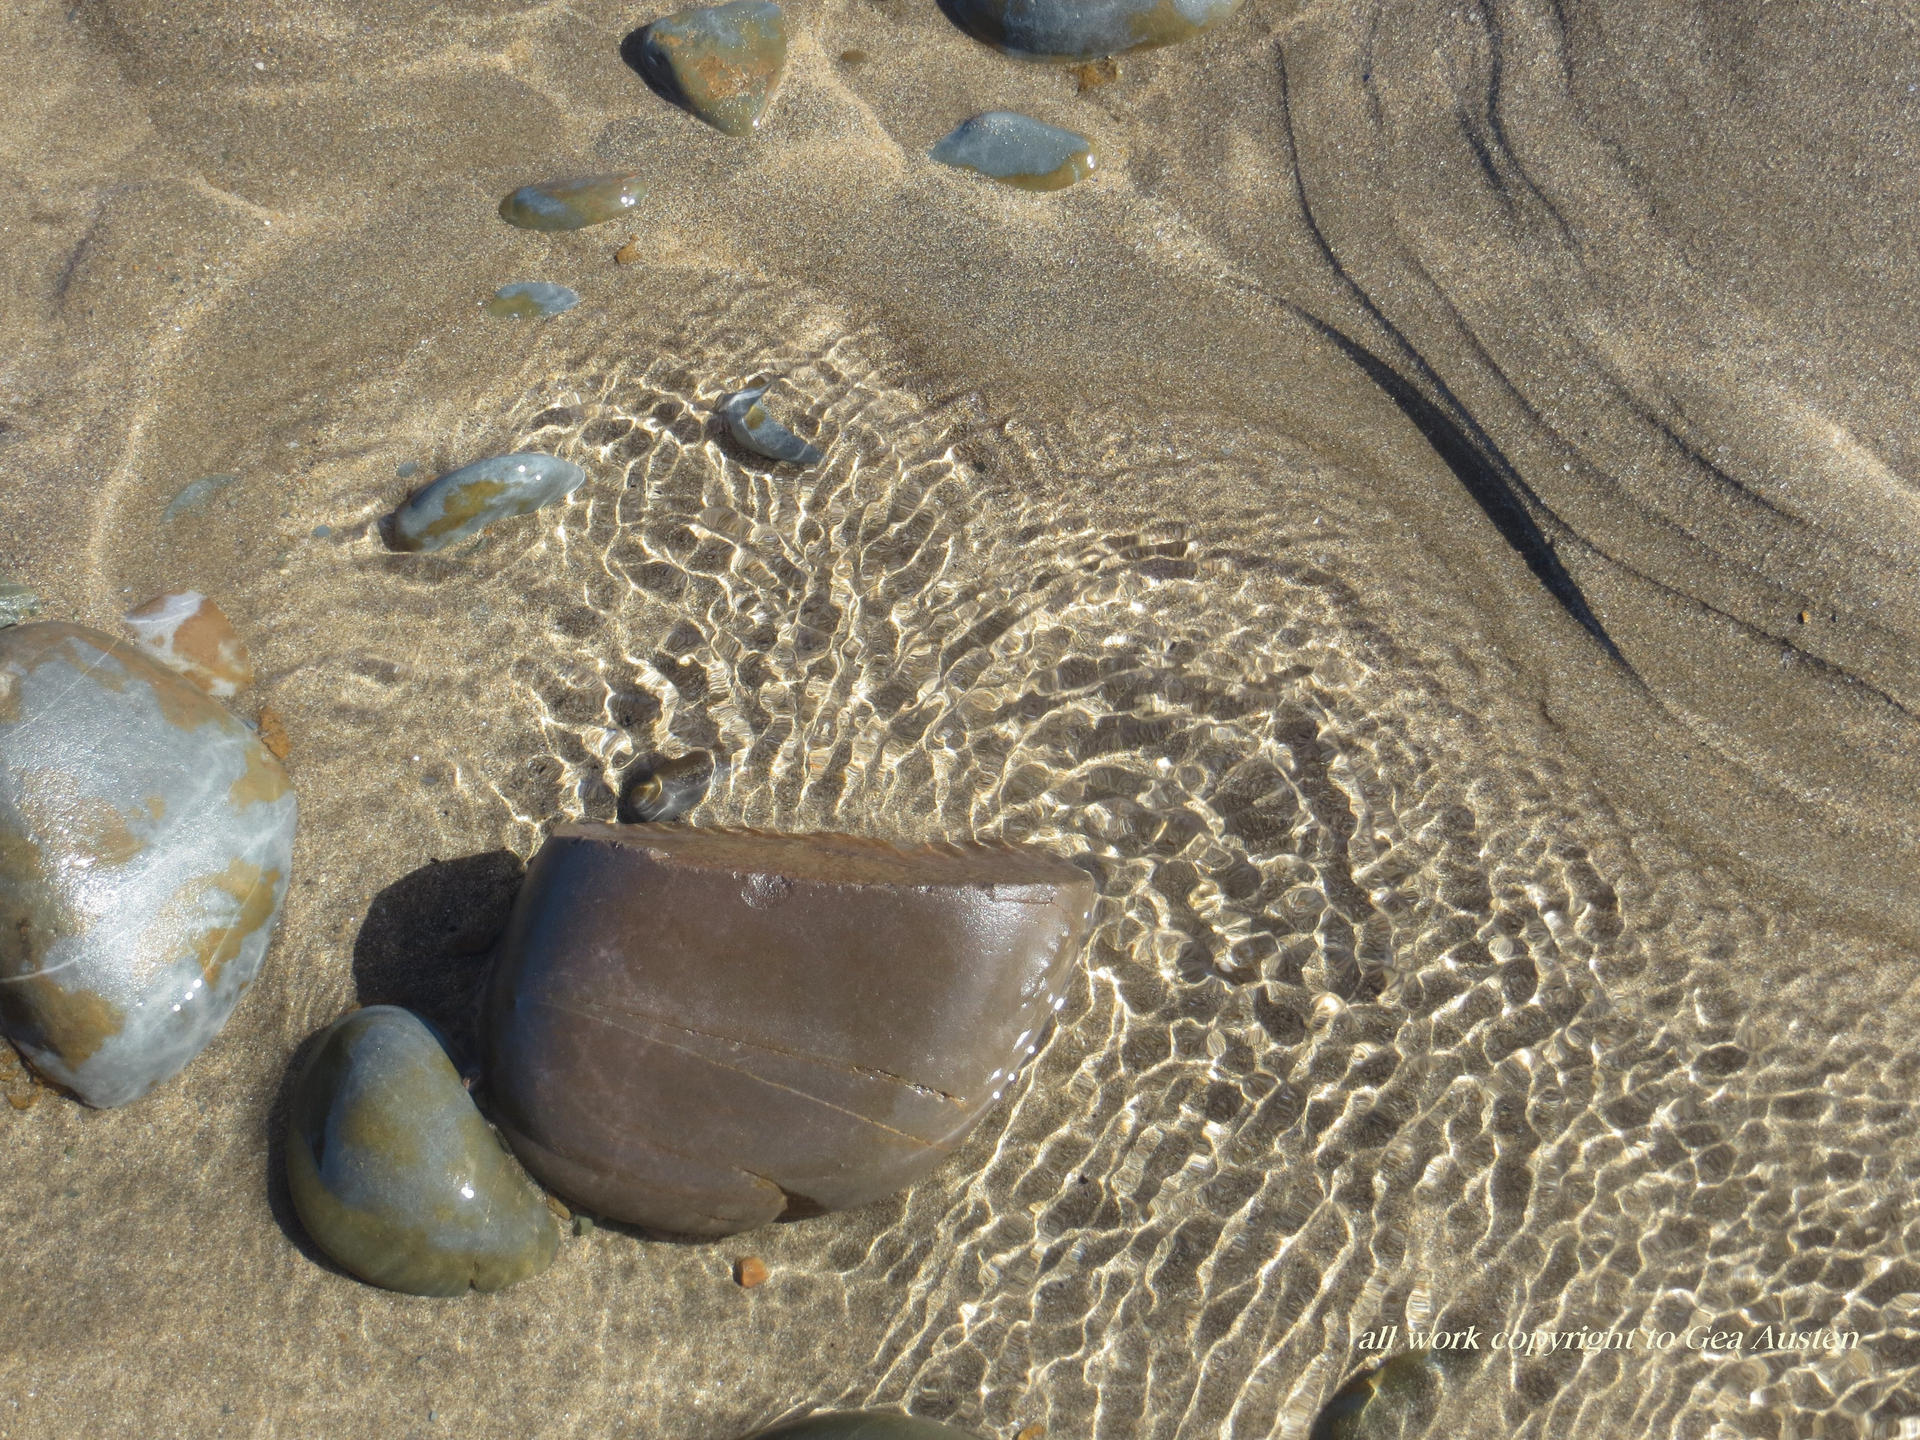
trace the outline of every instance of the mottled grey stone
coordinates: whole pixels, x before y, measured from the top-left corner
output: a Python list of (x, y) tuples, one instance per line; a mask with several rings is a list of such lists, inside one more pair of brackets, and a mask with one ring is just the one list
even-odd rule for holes
[(297, 804), (285, 772), (250, 729), (189, 683), (127, 642), (79, 626), (48, 622), (0, 629), (0, 1027), (41, 1073), (97, 1107), (125, 1104), (180, 1069), (214, 1037), (259, 969), (288, 883)]
[(36, 591), (25, 585), (0, 579), (0, 627), (16, 625), (32, 617), (41, 607), (41, 598)]
[(1090, 60), (1134, 50), (1175, 43), (1202, 32), (1235, 14), (1243, 0), (938, 0), (949, 19), (968, 34), (1007, 53), (1032, 58), (1067, 61)]
[(500, 318), (543, 318), (558, 315), (579, 304), (579, 295), (570, 288), (549, 282), (513, 282), (500, 288), (482, 307), (488, 315)]
[(766, 386), (732, 392), (722, 400), (719, 412), (732, 438), (751, 452), (773, 460), (801, 464), (814, 464), (823, 458), (823, 453), (772, 419), (761, 402)]
[(1077, 133), (1040, 122), (1017, 112), (991, 111), (970, 118), (937, 143), (930, 153), (934, 160), (953, 167), (969, 169), (1015, 188), (1044, 191), (1061, 189), (1091, 174), (1098, 163), (1090, 142)]
[(330, 1256), (364, 1280), (408, 1293), (442, 1296), (500, 1289), (547, 1269), (561, 1238), (554, 1213), (483, 1120), (439, 1040), (421, 1020), (402, 1008), (379, 1004), (344, 1016), (325, 1031), (294, 1084), (286, 1150), (289, 1190), (305, 1229)]
[(909, 850), (845, 835), (780, 835), (668, 825), (571, 824), (556, 828), (530, 867), (496, 961), (483, 1029), (490, 1089), (503, 1135), (539, 1181), (593, 1213), (670, 1233), (720, 1236), (779, 1218), (862, 1205), (920, 1180), (963, 1140), (1038, 1046), (1080, 951), (1094, 888), (1086, 873), (1042, 851), (1013, 846), (936, 844)]
[(622, 174), (599, 174), (536, 183), (521, 187), (503, 199), (498, 210), (503, 219), (519, 228), (541, 231), (567, 231), (604, 223), (630, 213), (646, 191), (638, 176)]
[(784, 69), (788, 42), (783, 11), (773, 0), (732, 0), (726, 4), (688, 9), (652, 22), (633, 37), (631, 62), (657, 93), (729, 136), (746, 136), (758, 125)]
[(565, 498), (586, 481), (586, 471), (571, 462), (538, 452), (523, 452), (475, 462), (443, 475), (409, 498), (391, 517), (391, 543), (395, 550), (430, 553), (461, 542), (501, 519), (522, 516)]

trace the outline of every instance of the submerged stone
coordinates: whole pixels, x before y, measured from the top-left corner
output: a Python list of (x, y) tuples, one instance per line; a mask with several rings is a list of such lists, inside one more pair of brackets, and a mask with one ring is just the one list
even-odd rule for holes
[(1308, 1440), (1372, 1440), (1416, 1431), (1435, 1413), (1441, 1371), (1430, 1351), (1404, 1351), (1365, 1368), (1349, 1379), (1326, 1403), (1309, 1431)]
[(814, 1416), (780, 1425), (755, 1435), (751, 1440), (977, 1440), (973, 1434), (938, 1422), (885, 1412), (838, 1412)]
[(761, 402), (766, 386), (732, 392), (722, 400), (719, 412), (732, 438), (751, 452), (772, 460), (813, 465), (823, 458), (823, 452), (800, 438), (772, 419)]
[(500, 288), (482, 307), (488, 315), (500, 318), (546, 318), (562, 313), (579, 304), (579, 295), (570, 288), (549, 282), (515, 282)]
[(391, 547), (407, 552), (433, 552), (461, 542), (502, 519), (522, 516), (565, 498), (586, 481), (586, 471), (571, 462), (538, 452), (522, 452), (475, 462), (443, 475), (408, 499), (391, 517)]
[(162, 513), (162, 522), (170, 522), (185, 516), (200, 514), (205, 511), (215, 496), (238, 480), (239, 476), (229, 473), (206, 475), (189, 483), (176, 493)]
[(686, 9), (650, 23), (632, 37), (628, 49), (634, 66), (657, 94), (732, 137), (748, 135), (758, 125), (785, 66), (788, 37), (782, 8), (771, 0), (733, 0), (722, 5)]
[(917, 1182), (962, 1141), (1037, 1046), (1079, 952), (1094, 891), (1086, 873), (1046, 853), (1014, 846), (935, 844), (907, 851), (866, 838), (642, 825), (561, 825), (531, 863), (496, 963), (483, 1028), (490, 1087), (506, 1139), (540, 1182), (590, 1211), (666, 1233), (723, 1236), (779, 1218), (858, 1206)]
[(680, 820), (703, 800), (717, 771), (713, 757), (704, 752), (696, 751), (681, 756), (655, 759), (641, 765), (625, 783), (618, 803), (619, 817), (625, 823), (660, 823)]
[(1017, 112), (988, 111), (965, 121), (932, 148), (931, 157), (942, 164), (971, 170), (1016, 188), (1038, 191), (1059, 190), (1091, 175), (1098, 162), (1090, 142), (1076, 133), (1038, 121)]
[(287, 887), (297, 804), (284, 771), (251, 730), (200, 691), (128, 642), (83, 627), (45, 621), (0, 630), (0, 1027), (40, 1073), (98, 1107), (126, 1104), (180, 1069), (217, 1034), (260, 966)]
[(307, 1233), (334, 1259), (364, 1280), (407, 1293), (444, 1296), (500, 1289), (546, 1270), (561, 1238), (554, 1214), (484, 1121), (441, 1044), (424, 1022), (402, 1008), (378, 1004), (344, 1016), (327, 1030), (294, 1084), (286, 1152), (290, 1194)]
[(128, 612), (123, 618), (135, 634), (136, 642), (146, 651), (208, 693), (219, 698), (230, 698), (251, 684), (254, 677), (247, 648), (219, 606), (199, 592), (190, 590), (163, 594)]
[(1004, 52), (1028, 58), (1069, 61), (1083, 61), (1179, 42), (1207, 30), (1236, 13), (1243, 0), (939, 0), (942, 9), (953, 23), (973, 37)]
[(569, 231), (603, 223), (630, 213), (646, 191), (638, 176), (623, 174), (600, 174), (559, 179), (524, 186), (508, 195), (499, 206), (500, 217), (516, 227), (540, 231)]
[(0, 627), (15, 625), (29, 619), (41, 609), (41, 597), (30, 587), (18, 583), (0, 580)]

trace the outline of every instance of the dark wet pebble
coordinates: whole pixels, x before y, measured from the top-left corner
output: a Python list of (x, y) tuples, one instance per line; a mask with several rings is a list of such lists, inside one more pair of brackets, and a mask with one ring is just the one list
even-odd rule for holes
[(421, 1019), (396, 1006), (376, 1005), (351, 1013), (328, 1027), (294, 1084), (286, 1149), (287, 1174), (293, 1203), (307, 1232), (335, 1261), (367, 1281), (407, 1293), (440, 1297), (497, 1290), (544, 1271), (553, 1259), (561, 1237), (554, 1213), (486, 1125), (440, 1041)]
[(39, 1072), (97, 1107), (124, 1105), (182, 1068), (219, 1032), (262, 964), (288, 883), (297, 807), (288, 777), (252, 730), (183, 678), (128, 642), (76, 625), (43, 621), (0, 630), (0, 1027)]
[(29, 586), (0, 579), (0, 627), (16, 625), (34, 616), (41, 609), (41, 597)]
[(640, 763), (625, 781), (619, 801), (619, 819), (626, 823), (663, 823), (681, 820), (704, 799), (717, 772), (712, 755), (697, 751), (674, 757), (660, 757)]
[(1041, 192), (1062, 189), (1092, 174), (1098, 161), (1089, 141), (1076, 133), (1040, 122), (1017, 112), (988, 111), (965, 121), (932, 148), (931, 157), (942, 164), (974, 171), (1013, 187)]
[(1072, 61), (1088, 60), (1174, 43), (1204, 32), (1235, 14), (1243, 0), (938, 0), (951, 22), (973, 37), (1004, 52), (1030, 58)]
[(420, 467), (417, 461), (409, 460), (400, 463), (396, 468), (396, 477), (403, 479), (410, 478), (417, 473)]
[(787, 33), (782, 8), (771, 0), (733, 0), (722, 5), (687, 9), (652, 22), (631, 37), (626, 49), (634, 66), (657, 93), (727, 135), (749, 135), (760, 121), (783, 72), (787, 56)]
[(1350, 1378), (1324, 1405), (1309, 1432), (1308, 1440), (1367, 1440), (1414, 1433), (1435, 1413), (1441, 1371), (1429, 1351), (1406, 1351), (1369, 1366)]
[(541, 231), (568, 231), (596, 225), (630, 214), (646, 191), (638, 176), (623, 174), (599, 174), (553, 180), (524, 186), (508, 195), (498, 207), (502, 219), (519, 228)]
[(963, 1431), (939, 1422), (884, 1412), (835, 1412), (786, 1423), (757, 1433), (750, 1440), (978, 1440), (973, 1432)]
[(239, 480), (236, 474), (221, 473), (204, 476), (189, 483), (176, 493), (163, 512), (162, 522), (170, 522), (183, 517), (203, 513), (217, 494)]
[(558, 315), (579, 304), (579, 295), (570, 288), (549, 282), (516, 282), (499, 288), (482, 306), (486, 314), (499, 318), (543, 318)]
[(772, 460), (801, 464), (814, 464), (823, 458), (823, 452), (800, 438), (771, 418), (761, 401), (766, 386), (735, 391), (723, 399), (718, 412), (734, 440), (749, 451)]
[(665, 825), (568, 825), (556, 828), (529, 868), (495, 966), (482, 1036), (503, 1135), (540, 1182), (591, 1212), (667, 1233), (722, 1236), (770, 1221), (864, 1204), (919, 1181), (962, 1141), (1038, 1046), (1079, 955), (1094, 891), (1086, 873), (1040, 850), (996, 845), (932, 845), (910, 850), (847, 835), (783, 835)]
[(586, 471), (571, 462), (538, 452), (523, 452), (475, 462), (443, 475), (408, 499), (391, 517), (391, 543), (395, 550), (430, 553), (461, 542), (502, 519), (522, 516), (565, 498), (586, 481)]

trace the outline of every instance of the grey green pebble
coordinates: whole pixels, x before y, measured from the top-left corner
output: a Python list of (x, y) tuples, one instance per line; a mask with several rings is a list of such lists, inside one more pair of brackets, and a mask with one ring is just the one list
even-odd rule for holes
[(1239, 9), (1243, 0), (938, 0), (951, 22), (973, 37), (1004, 52), (1026, 58), (1071, 62), (1097, 59), (1134, 50), (1157, 47), (1189, 39), (1228, 19)]
[(771, 418), (762, 402), (765, 386), (735, 391), (724, 398), (719, 408), (719, 413), (733, 439), (749, 451), (772, 460), (801, 464), (814, 464), (823, 458), (823, 452), (794, 434)]
[(586, 481), (586, 471), (571, 462), (539, 452), (520, 452), (471, 463), (439, 477), (407, 500), (391, 517), (390, 540), (393, 549), (410, 552), (433, 552), (461, 542), (502, 519), (525, 515), (565, 498)]
[(933, 159), (945, 165), (971, 170), (1010, 186), (1035, 191), (1059, 190), (1091, 175), (1098, 163), (1092, 145), (1085, 137), (1016, 112), (988, 111), (968, 119), (937, 143), (930, 152)]
[(573, 289), (550, 282), (514, 282), (501, 287), (481, 306), (488, 315), (499, 318), (545, 318), (563, 313), (579, 304), (579, 296)]
[(788, 44), (784, 13), (774, 0), (733, 0), (724, 4), (686, 9), (652, 22), (639, 33), (638, 69), (651, 86), (665, 98), (725, 134), (738, 137), (750, 134), (763, 116), (786, 64)]
[(41, 607), (41, 597), (30, 586), (0, 579), (0, 627), (14, 625), (28, 619), (38, 612)]
[(646, 191), (637, 175), (614, 173), (564, 178), (530, 184), (513, 191), (500, 204), (499, 213), (506, 222), (519, 228), (540, 231), (568, 231), (604, 223), (630, 214)]
[(363, 1280), (394, 1290), (431, 1297), (498, 1290), (545, 1271), (557, 1252), (561, 1232), (551, 1207), (499, 1142), (473, 1102), (445, 1048), (424, 1022), (400, 1007), (379, 1004), (337, 1019), (323, 1034), (294, 1083), (286, 1148), (287, 1179), (295, 1208), (310, 1237), (333, 1259)]
[(751, 1440), (978, 1440), (973, 1434), (942, 1423), (888, 1412), (835, 1412), (786, 1423), (758, 1433)]
[(203, 476), (187, 484), (173, 496), (162, 515), (162, 522), (171, 522), (183, 517), (203, 513), (217, 494), (238, 481), (238, 476), (231, 473), (219, 473)]

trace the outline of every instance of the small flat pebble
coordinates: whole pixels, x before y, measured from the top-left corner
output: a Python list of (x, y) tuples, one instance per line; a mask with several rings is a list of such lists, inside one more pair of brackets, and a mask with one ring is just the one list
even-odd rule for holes
[(932, 147), (931, 158), (952, 167), (972, 170), (1009, 186), (1034, 191), (1060, 190), (1090, 175), (1098, 163), (1091, 144), (1080, 135), (1015, 112), (989, 110), (966, 121)]
[(561, 1231), (543, 1196), (508, 1155), (483, 1119), (440, 1042), (424, 1022), (400, 1007), (377, 1005), (345, 1015), (325, 1032), (294, 1084), (286, 1149), (289, 1190), (302, 1223), (316, 1243), (345, 1268), (376, 1285), (418, 1295), (449, 1296), (500, 1289), (546, 1270), (557, 1250)]
[(130, 611), (123, 617), (141, 648), (215, 698), (230, 698), (253, 683), (254, 676), (247, 648), (224, 613), (213, 601), (196, 591), (188, 590), (161, 594)]
[(770, 1277), (770, 1273), (764, 1261), (756, 1256), (744, 1256), (736, 1260), (733, 1269), (734, 1281), (741, 1289), (752, 1289), (764, 1284)]
[(617, 265), (626, 266), (637, 263), (644, 258), (644, 251), (639, 237), (631, 237), (615, 252), (614, 259)]
[(482, 307), (487, 314), (499, 318), (543, 318), (558, 315), (579, 304), (579, 295), (570, 288), (549, 282), (513, 282), (500, 288)]
[(751, 452), (772, 460), (807, 465), (816, 463), (823, 458), (823, 452), (800, 438), (771, 418), (761, 401), (766, 386), (733, 392), (724, 398), (719, 408), (719, 413), (734, 441)]
[(502, 519), (522, 516), (567, 497), (587, 480), (585, 471), (571, 462), (538, 452), (522, 452), (475, 462), (443, 475), (408, 499), (392, 516), (391, 535), (394, 550), (430, 553), (461, 542)]
[(1090, 60), (1179, 42), (1200, 34), (1234, 15), (1244, 0), (939, 0), (942, 9), (953, 23), (973, 37), (1004, 52), (1028, 58), (1068, 61)]
[(39, 622), (0, 629), (0, 1026), (38, 1072), (97, 1107), (129, 1103), (184, 1066), (218, 1033), (259, 970), (282, 905), (290, 870), (297, 804), (286, 774), (254, 733), (212, 699), (130, 642), (67, 623)]
[(403, 479), (410, 478), (419, 471), (420, 467), (417, 461), (409, 460), (400, 463), (396, 468), (396, 477)]
[(520, 228), (541, 231), (568, 231), (601, 224), (631, 213), (646, 191), (638, 176), (614, 173), (565, 178), (526, 185), (508, 195), (500, 204), (499, 213), (506, 222)]
[(13, 582), (0, 580), (0, 627), (15, 625), (30, 618), (41, 609), (41, 597), (30, 587)]
[(978, 1440), (974, 1434), (942, 1423), (888, 1412), (865, 1411), (822, 1414), (783, 1424), (756, 1434), (751, 1440)]
[(656, 92), (721, 132), (735, 137), (749, 135), (761, 120), (785, 66), (788, 45), (784, 13), (774, 0), (732, 0), (725, 4), (687, 9), (651, 22), (638, 33), (635, 66)]
[(618, 817), (626, 823), (660, 823), (680, 820), (703, 800), (717, 771), (713, 757), (705, 752), (695, 751), (681, 756), (655, 759), (642, 764), (624, 784), (618, 805)]

